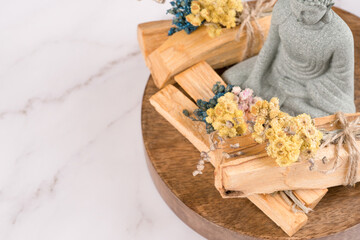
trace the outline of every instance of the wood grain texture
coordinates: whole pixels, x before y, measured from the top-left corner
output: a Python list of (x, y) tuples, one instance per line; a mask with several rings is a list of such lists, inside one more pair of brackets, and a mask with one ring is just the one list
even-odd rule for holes
[(192, 67), (174, 77), (175, 81), (180, 85), (185, 92), (189, 94), (191, 98), (195, 101), (198, 99), (202, 99), (207, 101), (215, 95), (212, 91), (212, 86), (218, 82), (223, 85), (225, 85), (222, 79), (213, 69), (210, 65), (205, 62), (200, 62)]
[[(186, 223), (208, 239), (255, 239), (259, 238), (270, 239), (307, 239), (328, 237), (325, 239), (357, 239), (360, 232), (360, 208), (356, 207), (360, 204), (360, 187), (352, 188), (337, 187), (331, 188), (326, 196), (318, 205), (315, 211), (309, 214), (308, 223), (292, 237), (289, 237), (269, 219), (265, 217), (263, 213), (247, 199), (222, 199), (213, 186), (213, 170), (211, 166), (207, 166), (202, 176), (194, 178), (191, 173), (195, 169), (198, 158), (198, 152), (194, 146), (152, 108), (149, 102), (149, 98), (158, 91), (150, 78), (145, 90), (142, 109), (142, 125), (144, 142), (148, 160), (149, 170), (160, 193), (172, 210)], [(358, 110), (360, 110), (360, 68), (359, 64), (360, 48), (360, 19), (341, 10), (335, 9), (347, 22), (353, 30), (356, 47), (356, 53), (355, 100)]]
[(156, 21), (143, 23), (138, 25), (137, 34), (138, 41), (140, 48), (140, 49), (145, 60), (146, 65), (149, 67), (148, 56), (160, 46), (168, 39), (168, 32), (169, 30), (172, 26), (172, 21), (170, 20), (162, 20), (160, 21)]
[(193, 121), (182, 113), (183, 110), (186, 109), (191, 112), (195, 110), (197, 106), (179, 90), (172, 85), (168, 85), (163, 89), (155, 94), (150, 98), (150, 102), (155, 109), (169, 122), (181, 133), (200, 151), (208, 152), (210, 149), (210, 144), (209, 139), (204, 128), (203, 123)]

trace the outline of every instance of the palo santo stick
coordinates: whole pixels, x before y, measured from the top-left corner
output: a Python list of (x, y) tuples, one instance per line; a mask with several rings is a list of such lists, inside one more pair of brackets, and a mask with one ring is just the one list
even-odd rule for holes
[(225, 85), (222, 79), (213, 69), (209, 64), (203, 61), (185, 71), (175, 76), (175, 80), (190, 96), (196, 102), (199, 98), (207, 101), (215, 95), (212, 91), (212, 86), (218, 82), (223, 85)]
[(184, 109), (186, 109), (192, 112), (198, 107), (180, 91), (172, 85), (169, 85), (154, 95), (150, 98), (150, 102), (161, 115), (169, 122), (192, 143), (200, 152), (203, 151), (208, 152), (210, 149), (210, 143), (203, 123), (193, 121), (187, 117), (182, 113)]
[[(163, 44), (150, 54), (147, 61), (156, 86), (160, 88), (171, 82), (172, 77), (204, 59), (212, 66), (218, 68), (230, 65), (239, 62), (244, 59), (244, 51), (246, 47), (246, 30), (240, 36), (240, 41), (236, 41), (235, 38), (239, 27), (232, 29), (225, 29), (220, 37), (212, 38), (207, 33), (206, 27), (203, 26), (198, 29), (189, 35), (183, 31), (175, 33), (175, 34), (167, 39)], [(271, 16), (267, 16), (258, 20), (258, 21), (266, 37), (270, 26)], [(252, 55), (256, 55), (260, 50), (262, 46), (261, 41), (258, 41), (253, 44)]]
[(286, 233), (290, 236), (294, 235), (297, 231), (301, 229), (307, 222), (308, 218), (304, 213), (300, 212), (294, 213), (290, 204), (284, 200), (280, 193), (276, 193), (271, 195), (267, 194), (257, 194), (247, 197), (253, 203), (260, 209)]
[[(185, 109), (192, 111), (196, 109), (196, 105), (179, 90), (172, 85), (169, 85), (151, 97), (150, 102), (161, 115), (167, 120), (181, 133), (200, 151), (210, 151), (210, 144), (206, 133), (204, 123), (195, 122), (186, 117), (182, 114), (182, 110)], [(290, 205), (279, 195), (271, 196), (273, 195), (252, 195), (249, 199), (290, 236), (296, 233), (302, 226), (306, 224), (308, 217), (303, 213), (294, 213)], [(211, 156), (211, 164), (216, 165), (214, 161), (215, 157)]]
[(172, 21), (170, 20), (164, 20), (160, 21), (156, 21), (144, 23), (138, 25), (137, 34), (139, 45), (147, 66), (149, 67), (150, 66), (147, 59), (148, 59), (149, 54), (151, 53), (159, 47), (169, 38), (168, 33), (168, 32), (172, 26)]
[(316, 208), (315, 207), (321, 200), (325, 195), (327, 193), (328, 189), (308, 189), (304, 190), (299, 190), (293, 191), (293, 192), (298, 199), (302, 202), (305, 203), (306, 207), (308, 207), (312, 209)]
[[(348, 167), (348, 152), (343, 148), (341, 148), (339, 154), (341, 161), (335, 172), (323, 173), (333, 168), (335, 156), (335, 145), (330, 145), (329, 147), (319, 150), (314, 158), (316, 169), (311, 170), (309, 162), (305, 160), (294, 163), (287, 167), (281, 167), (276, 164), (275, 160), (270, 157), (266, 154), (264, 145), (256, 145), (260, 152), (256, 155), (245, 155), (226, 160), (221, 165), (218, 170), (222, 182), (217, 184), (219, 188), (220, 184), (225, 191), (235, 191), (238, 196), (246, 197), (253, 194), (266, 193), (270, 193), (283, 190), (312, 189), (321, 189), (345, 184), (345, 178)], [(335, 119), (334, 115), (315, 119), (316, 126), (320, 129), (334, 130), (334, 126), (331, 126)], [(360, 113), (347, 115), (349, 122), (360, 116)], [(360, 167), (358, 167), (357, 181), (360, 181)], [(301, 192), (296, 193), (301, 199)], [(230, 149), (225, 146), (224, 152)], [(328, 161), (323, 161), (325, 156)], [(236, 139), (231, 140), (236, 141)]]

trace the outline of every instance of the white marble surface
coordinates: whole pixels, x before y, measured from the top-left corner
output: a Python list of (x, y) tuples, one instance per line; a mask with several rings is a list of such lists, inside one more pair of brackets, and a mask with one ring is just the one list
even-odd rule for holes
[[(138, 48), (136, 38), (136, 25), (141, 22), (167, 18), (165, 11), (169, 5), (158, 5), (150, 0), (139, 2), (135, 0), (18, 0), (8, 1), (2, 0), (0, 11), (0, 188), (0, 240), (63, 240), (174, 239), (203, 239), (175, 216), (163, 201), (154, 187), (147, 171), (143, 151), (140, 124), (140, 113), (142, 93), (149, 74)], [(360, 15), (360, 3), (353, 0), (338, 0), (338, 5)]]

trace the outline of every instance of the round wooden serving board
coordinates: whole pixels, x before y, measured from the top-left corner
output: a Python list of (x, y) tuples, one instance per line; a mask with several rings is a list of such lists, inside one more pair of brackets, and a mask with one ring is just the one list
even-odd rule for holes
[[(145, 90), (142, 105), (142, 126), (143, 138), (146, 151), (148, 167), (156, 187), (165, 201), (178, 217), (197, 232), (209, 239), (255, 239), (260, 238), (269, 239), (311, 239), (315, 238), (338, 239), (360, 239), (360, 184), (355, 188), (339, 187), (331, 188), (324, 198), (309, 216), (308, 223), (291, 238), (286, 235), (279, 227), (247, 199), (223, 199), (215, 188), (214, 183), (213, 167), (207, 163), (204, 174), (193, 178), (192, 173), (195, 169), (199, 157), (199, 153), (192, 144), (161, 116), (154, 109), (149, 102), (149, 98), (158, 91), (150, 77)], [(356, 70), (355, 85), (356, 105), (359, 112), (360, 108), (360, 18), (342, 10), (336, 8), (335, 11), (345, 20), (352, 30), (355, 38), (355, 49)]]

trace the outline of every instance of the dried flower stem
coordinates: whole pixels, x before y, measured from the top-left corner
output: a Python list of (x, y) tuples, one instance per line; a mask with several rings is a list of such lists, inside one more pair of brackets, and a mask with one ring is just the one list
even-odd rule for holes
[(297, 211), (296, 207), (300, 208), (302, 212), (305, 212), (303, 213), (307, 214), (312, 211), (313, 211), (312, 209), (305, 206), (304, 203), (299, 200), (293, 193), (293, 191), (284, 191), (284, 192), (294, 203), (293, 208), (292, 208), (295, 213)]

